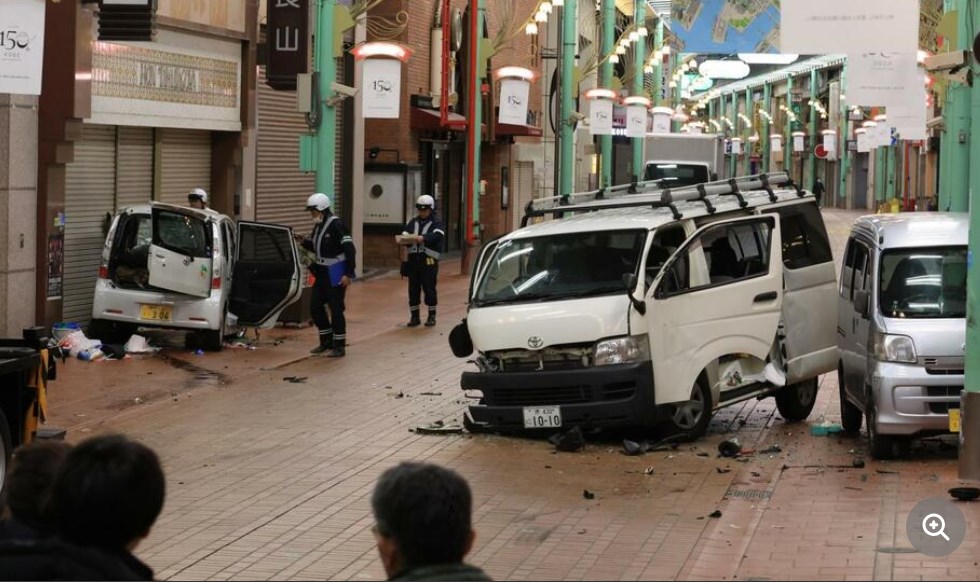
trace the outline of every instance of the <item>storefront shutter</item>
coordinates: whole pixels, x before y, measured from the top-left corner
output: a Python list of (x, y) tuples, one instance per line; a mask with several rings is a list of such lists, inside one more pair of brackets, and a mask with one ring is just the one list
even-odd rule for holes
[(116, 207), (121, 208), (151, 201), (153, 190), (154, 140), (153, 128), (131, 127), (118, 127), (117, 137), (116, 198)]
[(529, 161), (518, 161), (513, 164), (512, 195), (510, 206), (513, 218), (512, 225), (513, 230), (520, 228), (526, 205), (533, 199), (534, 187), (533, 188), (534, 176), (534, 163)]
[(179, 205), (187, 205), (187, 195), (193, 188), (202, 188), (210, 192), (211, 176), (211, 133), (206, 131), (164, 128), (160, 130), (160, 168), (158, 201)]
[(111, 126), (85, 125), (82, 132), (82, 139), (74, 143), (74, 161), (66, 166), (66, 219), (64, 249), (63, 320), (85, 323), (90, 319), (92, 302), (105, 236), (106, 215), (113, 213), (115, 206), (115, 152), (116, 128)]

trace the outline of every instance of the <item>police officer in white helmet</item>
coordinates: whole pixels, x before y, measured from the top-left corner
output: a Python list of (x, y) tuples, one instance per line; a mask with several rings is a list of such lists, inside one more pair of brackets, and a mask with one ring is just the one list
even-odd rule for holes
[(434, 214), (434, 198), (429, 195), (422, 195), (417, 199), (416, 208), (419, 214), (408, 222), (402, 234), (396, 239), (399, 243), (408, 246), (408, 264), (410, 320), (407, 327), (415, 327), (421, 325), (420, 312), (421, 297), (423, 292), (428, 312), (425, 327), (433, 327), (436, 323), (438, 266), (445, 239), (445, 227)]
[[(309, 196), (306, 207), (314, 224), (313, 232), (309, 238), (296, 234), (295, 238), (306, 250), (315, 253), (315, 262), (309, 267), (315, 278), (311, 314), (319, 333), (319, 345), (310, 351), (314, 354), (326, 353), (326, 357), (341, 357), (345, 355), (346, 337), (345, 300), (346, 290), (355, 276), (356, 252), (350, 235), (338, 217), (330, 211), (330, 198), (321, 192)], [(327, 304), (330, 310), (329, 317), (326, 308)]]
[(188, 205), (192, 208), (206, 210), (208, 202), (208, 196), (206, 191), (200, 188), (195, 188), (188, 193)]

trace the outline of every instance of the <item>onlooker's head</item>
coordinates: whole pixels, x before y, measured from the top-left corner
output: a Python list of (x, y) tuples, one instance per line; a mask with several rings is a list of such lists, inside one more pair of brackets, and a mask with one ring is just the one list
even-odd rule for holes
[(387, 575), (392, 576), (406, 570), (425, 566), (461, 563), (472, 547), (475, 536), (472, 527), (472, 495), (466, 480), (454, 471), (432, 464), (406, 462), (385, 471), (376, 484), (372, 497), (372, 507), (376, 523), (375, 530), (378, 541), (378, 547)]
[(208, 196), (205, 190), (200, 188), (196, 188), (188, 193), (188, 202), (190, 207), (198, 209), (207, 209)]
[(63, 441), (39, 441), (23, 446), (15, 451), (8, 469), (4, 499), (5, 511), (14, 518), (41, 533), (47, 533), (53, 529), (53, 523), (47, 503), (55, 479), (72, 447)]
[(162, 508), (165, 494), (165, 479), (159, 459), (151, 449), (122, 435), (106, 435), (92, 438), (80, 443), (70, 452), (54, 484), (51, 501), (58, 532), (66, 540), (79, 544), (111, 549), (134, 549), (139, 542), (148, 535)]

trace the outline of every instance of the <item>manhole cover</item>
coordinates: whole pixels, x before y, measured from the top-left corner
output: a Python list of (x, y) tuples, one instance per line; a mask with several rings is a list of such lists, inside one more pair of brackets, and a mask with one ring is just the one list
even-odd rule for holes
[(772, 492), (767, 490), (747, 490), (729, 489), (726, 493), (726, 497), (756, 500), (763, 500), (771, 498)]

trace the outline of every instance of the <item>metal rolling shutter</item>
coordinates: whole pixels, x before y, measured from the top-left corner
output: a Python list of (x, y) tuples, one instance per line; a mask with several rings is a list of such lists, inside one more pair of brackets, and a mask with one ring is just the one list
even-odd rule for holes
[(151, 201), (153, 190), (154, 143), (153, 128), (119, 127), (117, 137), (116, 198), (116, 207), (120, 208)]
[(299, 168), (299, 154), (298, 137), (309, 132), (303, 114), (296, 111), (296, 94), (292, 91), (274, 91), (265, 82), (265, 67), (260, 69), (258, 100), (256, 216), (257, 221), (266, 222), (290, 226), (304, 232), (310, 229), (309, 216), (303, 211), (307, 197), (312, 193), (315, 186), (315, 175), (302, 173)]
[(74, 143), (74, 161), (66, 166), (66, 218), (64, 250), (63, 320), (85, 323), (90, 319), (93, 295), (105, 239), (104, 227), (105, 215), (114, 211), (115, 174), (115, 126), (84, 125), (81, 140)]
[(513, 164), (513, 176), (511, 188), (512, 191), (510, 205), (513, 219), (512, 222), (512, 231), (520, 228), (521, 223), (526, 205), (534, 198), (534, 163), (527, 161), (518, 161)]
[(206, 190), (210, 193), (211, 173), (211, 133), (206, 131), (163, 128), (159, 130), (161, 142), (160, 147), (160, 188), (157, 199), (162, 202), (179, 205), (187, 205), (187, 193), (197, 186)]

